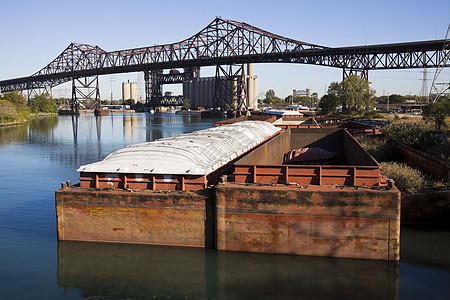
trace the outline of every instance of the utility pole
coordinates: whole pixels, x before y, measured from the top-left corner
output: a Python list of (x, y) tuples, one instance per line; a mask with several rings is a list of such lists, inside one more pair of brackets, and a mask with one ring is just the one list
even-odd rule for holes
[(427, 67), (424, 67), (423, 71), (422, 86), (420, 94), (420, 96), (424, 98), (426, 97), (428, 103), (428, 80), (427, 76), (428, 74)]
[(387, 94), (387, 110), (389, 113), (389, 91)]
[(111, 95), (111, 104), (113, 104), (113, 81), (115, 81), (115, 78), (113, 74), (110, 74), (109, 77), (110, 77), (110, 81)]

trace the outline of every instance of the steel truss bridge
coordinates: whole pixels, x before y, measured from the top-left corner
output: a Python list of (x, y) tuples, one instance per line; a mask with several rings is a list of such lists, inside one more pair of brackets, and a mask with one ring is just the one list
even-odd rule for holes
[[(154, 106), (164, 105), (161, 84), (179, 83), (199, 76), (200, 67), (205, 66), (225, 66), (242, 65), (248, 63), (295, 63), (325, 66), (343, 69), (344, 76), (356, 73), (367, 79), (369, 70), (449, 67), (448, 58), (450, 54), (450, 47), (446, 40), (438, 40), (404, 43), (333, 48), (304, 42), (277, 35), (242, 22), (217, 18), (202, 30), (191, 37), (176, 43), (108, 52), (99, 47), (85, 44), (72, 43), (57, 57), (45, 67), (30, 76), (0, 81), (0, 93), (17, 90), (40, 91), (48, 91), (53, 87), (72, 80), (72, 104), (82, 95), (93, 94), (80, 92), (82, 88), (87, 88), (96, 85), (98, 95), (98, 75), (132, 72), (144, 72), (147, 104)], [(216, 99), (225, 99), (218, 94), (216, 89)], [(83, 77), (88, 84), (79, 84)], [(163, 70), (175, 70), (165, 75)], [(184, 69), (184, 73), (180, 73), (174, 69)], [(216, 76), (227, 77), (217, 71)], [(242, 108), (241, 100), (237, 108)], [(234, 91), (240, 95), (243, 91)], [(97, 80), (86, 80), (93, 77)], [(225, 105), (223, 101), (217, 105)], [(235, 72), (232, 76), (239, 76)]]

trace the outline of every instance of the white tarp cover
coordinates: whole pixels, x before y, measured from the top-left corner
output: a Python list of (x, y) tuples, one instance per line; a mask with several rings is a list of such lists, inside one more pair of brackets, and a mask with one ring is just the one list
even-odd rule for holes
[(159, 174), (206, 175), (216, 170), (272, 136), (281, 129), (269, 123), (262, 121), (245, 121), (223, 126), (188, 133), (168, 138), (163, 138), (155, 141), (131, 145), (114, 151), (107, 156), (101, 161), (81, 166), (77, 171), (81, 172), (114, 173)]

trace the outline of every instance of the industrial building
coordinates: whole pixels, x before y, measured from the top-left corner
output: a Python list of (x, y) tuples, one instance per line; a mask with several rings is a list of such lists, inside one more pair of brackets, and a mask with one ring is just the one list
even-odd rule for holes
[(135, 82), (130, 82), (130, 80), (126, 81), (128, 82), (123, 82), (122, 85), (122, 99), (125, 100), (129, 100), (134, 99), (132, 100), (137, 100), (137, 83)]
[(299, 96), (303, 96), (310, 97), (311, 96), (310, 89), (300, 90), (298, 90), (294, 89), (293, 92), (293, 96), (295, 97)]
[[(212, 107), (211, 108), (220, 106), (220, 104), (216, 102), (216, 89), (218, 84), (216, 81), (216, 77), (196, 77), (183, 82), (183, 99), (190, 99), (190, 106), (193, 107)], [(242, 93), (246, 92), (247, 96), (245, 102), (245, 107), (248, 109), (256, 109), (258, 105), (257, 100), (257, 90), (258, 86), (257, 81), (257, 77), (253, 71), (253, 64), (248, 64), (248, 73), (245, 77), (245, 89)], [(239, 78), (227, 79), (222, 78), (219, 80), (226, 80), (227, 89), (233, 91), (238, 91)], [(239, 95), (227, 95), (226, 103), (235, 103), (238, 99)]]

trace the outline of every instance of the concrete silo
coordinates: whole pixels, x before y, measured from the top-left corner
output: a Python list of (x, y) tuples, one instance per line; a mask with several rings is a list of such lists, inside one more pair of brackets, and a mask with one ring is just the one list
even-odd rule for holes
[(127, 82), (123, 82), (122, 85), (122, 99), (125, 100), (129, 100), (130, 98), (130, 81), (128, 80)]
[[(192, 108), (199, 107), (215, 107), (216, 105), (215, 101), (216, 77), (207, 77), (205, 78), (195, 78), (187, 80), (183, 83), (183, 99), (190, 99), (190, 105)], [(257, 108), (257, 77), (253, 73), (253, 64), (248, 64), (248, 75), (245, 76), (245, 88), (247, 93), (247, 97), (245, 105), (248, 109), (253, 109)], [(243, 97), (244, 90), (241, 91), (242, 95), (236, 95), (240, 90), (241, 85), (237, 77), (228, 79), (221, 78), (221, 86), (225, 85), (224, 89), (231, 91), (234, 95), (227, 95), (226, 101), (231, 107), (236, 107), (238, 98)], [(225, 102), (225, 99), (221, 100)], [(225, 106), (225, 103), (221, 104)]]
[(135, 82), (130, 82), (130, 80), (126, 81), (128, 82), (123, 82), (122, 85), (122, 99), (125, 100), (131, 100), (129, 99), (137, 100), (137, 83)]
[(130, 99), (132, 99), (136, 101), (137, 99), (137, 83), (135, 82), (130, 82)]

